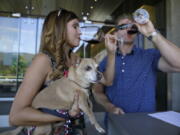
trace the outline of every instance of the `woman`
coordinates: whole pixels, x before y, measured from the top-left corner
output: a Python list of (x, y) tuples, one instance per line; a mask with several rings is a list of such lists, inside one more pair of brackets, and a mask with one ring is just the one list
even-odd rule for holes
[[(50, 82), (60, 78), (63, 76), (68, 67), (75, 63), (77, 56), (71, 53), (72, 48), (78, 46), (80, 41), (80, 37), (81, 33), (79, 27), (79, 21), (77, 16), (72, 12), (62, 9), (50, 12), (46, 18), (44, 23), (42, 32), (40, 53), (36, 55), (31, 64), (27, 70), (22, 83), (19, 88), (12, 106), (10, 113), (10, 123), (17, 126), (22, 125), (38, 125), (57, 122), (65, 121), (65, 119), (63, 118), (44, 113), (31, 107), (32, 100), (42, 88), (47, 86)], [(110, 55), (109, 60), (111, 61), (106, 65), (114, 65), (111, 63), (115, 60), (112, 60), (114, 57), (111, 52), (115, 51), (116, 49), (114, 40), (111, 40), (112, 36), (106, 36), (105, 43), (107, 48)], [(73, 106), (76, 106), (77, 111), (72, 113), (70, 109), (68, 112), (71, 117), (76, 116), (80, 112), (77, 104), (78, 100), (78, 93), (76, 94)], [(105, 79), (104, 84), (111, 82), (113, 75), (111, 68), (105, 75)], [(56, 134), (65, 134), (62, 126), (60, 132)], [(74, 130), (72, 134), (75, 135), (76, 133), (81, 134)], [(25, 131), (25, 135), (28, 132), (24, 129), (23, 132)], [(107, 82), (106, 79), (110, 79)]]
[[(32, 100), (36, 95), (42, 88), (47, 86), (52, 81), (61, 78), (63, 75), (65, 70), (67, 70), (69, 66), (73, 64), (73, 62), (70, 57), (71, 56), (75, 59), (76, 57), (71, 55), (71, 48), (78, 46), (80, 41), (80, 37), (81, 33), (79, 27), (79, 21), (77, 16), (72, 12), (62, 9), (50, 12), (48, 16), (45, 19), (42, 32), (41, 43), (40, 53), (36, 55), (32, 62), (31, 66), (27, 70), (22, 83), (19, 88), (12, 106), (10, 113), (10, 123), (13, 125), (37, 125), (55, 122), (60, 121), (64, 121), (65, 119), (44, 113), (31, 107)], [(79, 110), (77, 106), (77, 113), (70, 113), (70, 116), (73, 116), (79, 113)], [(75, 97), (75, 101), (79, 98)]]

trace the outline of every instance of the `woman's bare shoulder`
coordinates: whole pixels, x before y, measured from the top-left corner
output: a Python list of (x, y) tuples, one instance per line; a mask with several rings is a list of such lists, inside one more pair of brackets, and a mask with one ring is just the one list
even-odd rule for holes
[(33, 62), (38, 62), (39, 63), (40, 61), (41, 65), (43, 63), (50, 63), (50, 59), (49, 56), (43, 53), (39, 53), (35, 55), (32, 61)]
[(27, 70), (27, 72), (30, 71), (31, 73), (38, 72), (39, 72), (38, 74), (43, 72), (45, 73), (46, 71), (46, 73), (50, 71), (51, 69), (51, 63), (50, 59), (47, 55), (42, 53), (39, 53), (35, 55), (31, 63), (31, 64)]
[(36, 55), (35, 55), (32, 61), (32, 62), (28, 68), (27, 68), (23, 81), (20, 86), (16, 95), (16, 101), (18, 105), (19, 106), (24, 107), (30, 105), (32, 102), (33, 97), (38, 93), (42, 85), (46, 79), (47, 76), (50, 70), (49, 57), (44, 54), (40, 53)]

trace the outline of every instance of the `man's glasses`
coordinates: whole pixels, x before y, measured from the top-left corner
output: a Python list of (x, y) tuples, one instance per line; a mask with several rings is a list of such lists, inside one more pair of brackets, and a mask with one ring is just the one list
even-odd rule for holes
[(130, 28), (134, 25), (132, 24), (120, 24), (122, 25), (117, 25), (116, 28), (118, 30), (122, 30)]
[(132, 24), (120, 24), (122, 25), (118, 25), (114, 28), (116, 28), (116, 30), (124, 30), (129, 28), (130, 29), (126, 32), (129, 34), (134, 34), (138, 33), (138, 29), (136, 25)]

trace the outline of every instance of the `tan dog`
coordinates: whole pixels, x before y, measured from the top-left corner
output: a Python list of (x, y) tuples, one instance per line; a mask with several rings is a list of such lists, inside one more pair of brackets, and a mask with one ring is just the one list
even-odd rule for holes
[[(93, 113), (92, 108), (92, 104), (89, 98), (89, 91), (88, 89), (91, 83), (94, 83), (100, 80), (102, 76), (97, 70), (97, 66), (98, 66), (94, 59), (86, 58), (81, 60), (81, 61), (78, 65), (69, 67), (68, 77), (63, 77), (60, 79), (55, 81), (46, 88), (41, 91), (34, 99), (32, 105), (35, 108), (43, 108), (41, 107), (52, 109), (71, 109), (73, 103), (74, 97), (78, 90), (79, 96), (79, 108), (88, 116), (90, 121), (100, 133), (104, 133), (105, 132), (103, 128), (98, 124)], [(46, 135), (50, 134), (51, 130), (51, 125), (46, 125), (44, 126), (37, 126), (34, 132), (33, 131), (33, 135), (37, 135), (42, 134)], [(18, 129), (15, 131), (18, 132)], [(12, 134), (8, 133), (8, 135)]]

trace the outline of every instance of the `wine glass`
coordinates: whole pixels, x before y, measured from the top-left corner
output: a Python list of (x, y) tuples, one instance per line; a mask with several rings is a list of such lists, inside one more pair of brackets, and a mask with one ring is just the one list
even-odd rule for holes
[(140, 24), (144, 24), (148, 22), (149, 18), (149, 14), (148, 11), (142, 8), (139, 9), (138, 9), (133, 13), (133, 17), (136, 22)]
[(103, 35), (104, 37), (104, 34), (100, 28), (100, 27), (92, 25), (93, 26), (84, 26), (80, 27), (81, 29), (82, 34), (81, 36), (81, 40), (90, 44), (96, 44), (101, 42), (102, 38)]

